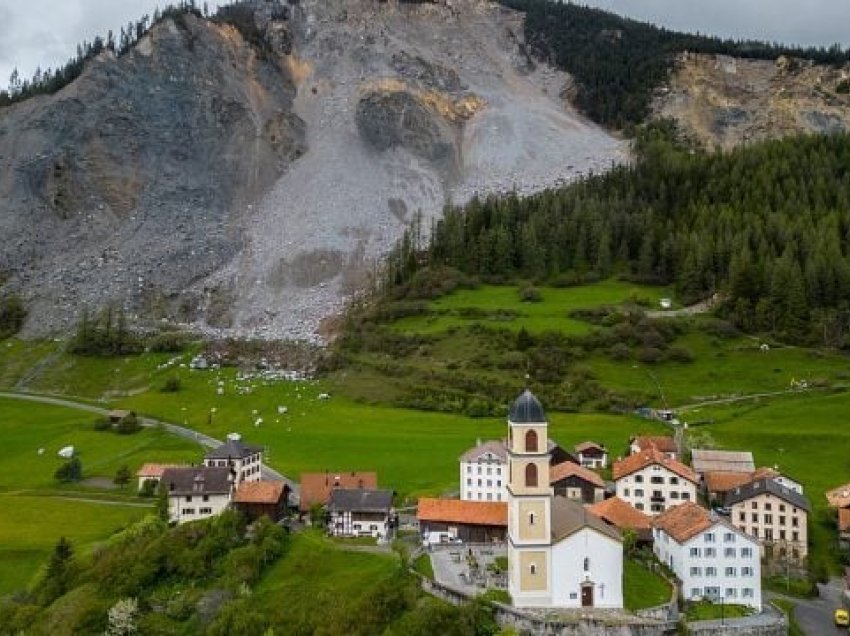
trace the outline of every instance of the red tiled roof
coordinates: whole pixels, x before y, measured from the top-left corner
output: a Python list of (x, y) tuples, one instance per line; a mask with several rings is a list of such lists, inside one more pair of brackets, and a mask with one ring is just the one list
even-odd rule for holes
[(688, 502), (669, 508), (652, 520), (652, 525), (664, 531), (677, 542), (681, 544), (714, 525), (718, 521), (712, 520), (708, 511), (694, 502)]
[(715, 471), (705, 473), (704, 478), (708, 492), (721, 494), (729, 492), (736, 488), (764, 478), (772, 478), (780, 474), (770, 468), (760, 468), (754, 472), (727, 472)]
[(587, 450), (593, 449), (602, 451), (606, 452), (605, 446), (592, 441), (587, 441), (577, 444), (574, 448), (575, 452), (581, 453)]
[(639, 436), (634, 438), (633, 443), (642, 451), (648, 450), (654, 448), (664, 453), (678, 453), (674, 438), (667, 436)]
[(613, 464), (613, 477), (615, 481), (651, 465), (659, 465), (687, 480), (698, 484), (698, 476), (692, 469), (677, 460), (666, 457), (662, 452), (655, 448), (651, 448), (648, 450), (639, 452), (617, 461)]
[(428, 498), (420, 498), (418, 502), (417, 517), (419, 521), (445, 522), (472, 525), (507, 526), (508, 520), (507, 502), (486, 502)]
[(576, 476), (600, 488), (604, 488), (605, 484), (601, 477), (591, 470), (571, 462), (564, 462), (550, 468), (550, 485), (567, 477)]
[(234, 498), (234, 503), (272, 504), (276, 504), (280, 502), (285, 493), (286, 485), (283, 481), (255, 481), (253, 482), (241, 482), (236, 491)]
[(373, 472), (322, 472), (320, 473), (302, 473), (300, 483), (300, 510), (305, 513), (315, 504), (325, 505), (329, 502), (332, 491), (336, 488), (347, 489), (377, 489), (377, 474)]
[(169, 468), (177, 468), (182, 466), (175, 464), (168, 464), (146, 463), (136, 472), (136, 477), (144, 477), (161, 478), (164, 471)]
[(651, 518), (647, 515), (636, 509), (631, 505), (618, 497), (613, 497), (589, 506), (588, 510), (593, 514), (621, 529), (648, 530), (651, 526)]

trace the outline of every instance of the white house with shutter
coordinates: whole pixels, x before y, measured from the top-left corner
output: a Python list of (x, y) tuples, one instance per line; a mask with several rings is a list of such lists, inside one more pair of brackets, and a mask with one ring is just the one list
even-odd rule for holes
[(169, 520), (180, 524), (216, 516), (225, 510), (230, 504), (234, 488), (234, 473), (230, 467), (182, 467), (168, 468), (162, 473), (161, 482), (167, 492), (169, 507)]
[(731, 523), (694, 503), (686, 503), (669, 509), (653, 519), (654, 552), (660, 561), (671, 568), (681, 582), (681, 593), (686, 600), (708, 599), (717, 602), (750, 606), (757, 611), (762, 611), (760, 547), (758, 541), (734, 527)]
[(500, 440), (489, 440), (483, 442), (479, 441), (476, 446), (464, 453), (460, 458), (460, 499), (467, 501), (506, 501), (507, 467), (507, 453), (505, 442)]
[(204, 457), (204, 465), (208, 467), (228, 467), (232, 469), (234, 474), (234, 485), (238, 486), (242, 482), (260, 481), (262, 476), (263, 456), (263, 447), (246, 444), (241, 440), (241, 436), (237, 433), (229, 433), (225, 444), (207, 452)]
[(696, 473), (687, 466), (654, 448), (639, 452), (617, 461), (613, 465), (613, 477), (615, 481), (616, 495), (645, 514), (654, 515), (685, 502), (692, 502), (696, 500), (699, 479)]

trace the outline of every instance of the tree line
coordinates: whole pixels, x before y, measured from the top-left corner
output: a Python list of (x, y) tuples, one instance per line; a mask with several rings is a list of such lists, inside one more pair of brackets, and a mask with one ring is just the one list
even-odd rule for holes
[(723, 39), (692, 34), (680, 33), (622, 17), (602, 10), (551, 0), (501, 0), (502, 4), (525, 13), (525, 39), (532, 52), (538, 57), (570, 73), (577, 82), (574, 103), (594, 121), (613, 128), (625, 129), (646, 119), (654, 90), (665, 82), (677, 54), (686, 51), (773, 60), (782, 55), (806, 59), (825, 64), (843, 64), (850, 60), (850, 50), (844, 50), (837, 44), (828, 48), (804, 48), (757, 41)]
[(635, 143), (637, 162), (574, 184), (526, 198), (512, 196), (474, 200), (464, 207), (450, 207), (426, 238), (417, 227), (408, 232), (388, 259), (384, 287), (397, 289), (423, 278), (422, 271), (446, 266), (489, 281), (530, 280), (550, 284), (567, 284), (616, 275), (645, 283), (674, 284), (686, 303), (721, 294), (721, 310), (735, 325), (747, 331), (768, 332), (783, 340), (820, 342), (828, 346), (847, 346), (850, 323), (850, 135), (806, 136), (767, 142), (711, 155), (673, 143), (673, 124), (665, 122), (642, 130)]

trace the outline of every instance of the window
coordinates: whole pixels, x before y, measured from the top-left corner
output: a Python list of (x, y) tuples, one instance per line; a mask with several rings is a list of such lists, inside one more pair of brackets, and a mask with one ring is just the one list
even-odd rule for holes
[(651, 479), (651, 483), (654, 484), (663, 484), (665, 479), (661, 476), (652, 476)]
[(497, 480), (496, 483), (497, 487), (501, 487), (502, 485), (502, 484), (501, 480)]
[(525, 452), (537, 452), (538, 448), (538, 437), (536, 431), (532, 430), (528, 430), (526, 434), (525, 439)]
[(799, 542), (799, 532), (795, 531), (792, 534), (792, 540), (795, 542)]
[(786, 526), (786, 518), (784, 515), (779, 517), (779, 524), (784, 526), (785, 524)]
[(734, 577), (738, 574), (735, 567), (726, 567), (725, 572), (725, 576), (728, 577)]
[(701, 576), (702, 575), (702, 571), (700, 567), (691, 567), (690, 570), (690, 576), (695, 577)]
[(702, 594), (702, 592), (701, 588), (692, 588), (691, 593), (691, 598), (694, 599), (699, 598)]
[(748, 566), (746, 566), (741, 568), (741, 576), (746, 577), (753, 576), (753, 568)]
[(798, 518), (796, 517), (792, 517), (792, 527), (798, 527)]
[(643, 497), (644, 495), (644, 491), (641, 489), (635, 489), (634, 494), (635, 497)]
[(635, 481), (635, 483), (643, 483), (643, 476), (641, 475), (635, 475), (634, 479)]
[(678, 477), (673, 476), (669, 478), (669, 483), (672, 485), (677, 485), (679, 484), (679, 480)]
[(586, 557), (584, 558), (583, 569), (587, 573), (590, 569), (590, 562), (589, 558)]
[(766, 528), (764, 532), (764, 539), (767, 540), (772, 541), (773, 539), (773, 530), (770, 528)]
[(477, 498), (478, 500), (482, 500), (482, 493), (480, 492), (477, 493)]
[(477, 484), (479, 487), (482, 486), (482, 481), (483, 480), (479, 479), (477, 480)]
[(752, 509), (756, 509), (758, 508), (758, 504), (756, 501), (752, 501), (754, 502), (751, 502), (751, 507)]
[(670, 498), (673, 499), (678, 499), (679, 497), (679, 493), (674, 491), (670, 493)]
[(496, 470), (496, 475), (499, 476), (501, 475), (501, 467), (497, 467)]
[(630, 495), (630, 489), (626, 488), (627, 489), (624, 489), (623, 493), (625, 497), (629, 497)]
[(538, 483), (538, 473), (536, 464), (530, 463), (526, 465), (525, 472), (525, 483), (526, 487), (537, 487)]
[(758, 521), (758, 514), (756, 513), (752, 513), (751, 516), (751, 520), (753, 523), (757, 523)]
[(739, 521), (741, 522), (745, 522), (746, 520), (746, 514), (743, 512), (742, 511), (739, 515)]
[(470, 486), (472, 485), (473, 481), (471, 478), (468, 478), (467, 481), (467, 485)]
[(184, 515), (192, 515), (196, 514), (194, 508), (185, 508), (181, 510), (181, 514)]
[(492, 499), (492, 493), (487, 493), (486, 499), (489, 501), (493, 500)]
[(773, 523), (773, 519), (771, 514), (765, 514), (764, 517), (764, 523), (767, 524), (771, 524)]
[(663, 499), (663, 496), (662, 491), (658, 490), (654, 490), (652, 493), (652, 497), (656, 499)]
[(771, 511), (772, 509), (772, 504), (770, 503), (766, 503), (764, 507), (765, 510), (767, 511)]
[(742, 593), (743, 598), (753, 598), (754, 594), (753, 588), (743, 588)]
[(497, 496), (497, 500), (500, 501), (502, 500), (502, 497), (500, 493), (498, 493)]
[(786, 538), (786, 531), (783, 529), (782, 529), (778, 532), (780, 532), (780, 536), (779, 538), (784, 541)]
[(730, 532), (728, 532), (724, 534), (724, 542), (729, 543), (734, 543), (735, 541), (735, 534)]
[(725, 593), (726, 598), (737, 598), (737, 589), (735, 588), (726, 588)]
[(471, 465), (467, 465), (467, 473), (472, 473), (472, 467)]
[(781, 512), (785, 512), (785, 506), (784, 504), (780, 504), (779, 507), (779, 511)]
[(192, 502), (192, 496), (186, 496), (185, 499), (186, 502)]
[(707, 558), (715, 558), (716, 556), (716, 549), (714, 548), (708, 547), (710, 548), (705, 548), (704, 552), (704, 556)]
[(664, 505), (662, 504), (651, 504), (651, 511), (654, 512), (659, 513), (664, 511)]
[(535, 523), (535, 514), (534, 512), (530, 512), (528, 515), (529, 521), (529, 525), (534, 525)]
[(644, 509), (644, 504), (642, 503), (636, 503), (635, 506), (636, 509), (640, 511), (643, 511)]
[(724, 556), (728, 558), (730, 558), (728, 557), (734, 558), (736, 554), (736, 552), (735, 548), (725, 548), (724, 552)]
[(199, 509), (199, 514), (204, 515), (208, 515), (212, 514), (212, 508), (210, 507), (203, 507)]
[(690, 500), (690, 493), (688, 492), (682, 492), (681, 495), (681, 499), (684, 500)]
[(536, 575), (536, 573), (537, 569), (535, 564), (530, 564), (529, 569), (531, 575)]
[(482, 467), (479, 465), (477, 468), (477, 474), (480, 475), (482, 474)]
[(492, 480), (489, 480), (488, 478), (487, 483), (487, 487), (492, 487)]
[(717, 573), (716, 571), (716, 567), (711, 566), (705, 568), (705, 573), (706, 577), (715, 577)]
[(689, 553), (690, 557), (699, 557), (701, 556), (701, 552), (700, 548), (695, 547), (691, 547)]
[(714, 543), (715, 541), (715, 535), (712, 533), (705, 533), (704, 536), (704, 541), (707, 543)]

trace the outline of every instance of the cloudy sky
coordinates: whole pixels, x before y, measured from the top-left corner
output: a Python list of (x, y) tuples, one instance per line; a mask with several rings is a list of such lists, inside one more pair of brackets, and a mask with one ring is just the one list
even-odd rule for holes
[[(806, 44), (828, 45), (837, 41), (850, 47), (850, 0), (581, 0), (589, 4), (680, 30), (695, 31), (726, 36), (754, 38)], [(12, 69), (17, 67), (23, 76), (31, 76), (38, 65), (44, 68), (64, 63), (75, 52), (77, 43), (84, 39), (91, 41), (96, 34), (105, 35), (110, 28), (118, 33), (121, 25), (153, 11), (154, 6), (166, 4), (156, 0), (0, 0), (0, 87), (6, 87)], [(209, 0), (210, 7), (218, 3), (214, 0)]]

